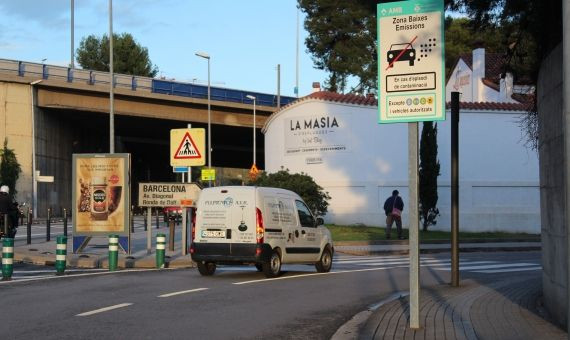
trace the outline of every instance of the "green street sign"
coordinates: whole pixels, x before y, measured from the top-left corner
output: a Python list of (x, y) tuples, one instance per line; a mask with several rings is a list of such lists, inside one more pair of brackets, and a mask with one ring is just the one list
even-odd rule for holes
[(378, 95), (379, 123), (389, 123), (445, 120), (445, 79), (444, 46), (444, 11), (443, 0), (410, 0), (397, 2), (383, 3), (377, 5), (378, 35)]

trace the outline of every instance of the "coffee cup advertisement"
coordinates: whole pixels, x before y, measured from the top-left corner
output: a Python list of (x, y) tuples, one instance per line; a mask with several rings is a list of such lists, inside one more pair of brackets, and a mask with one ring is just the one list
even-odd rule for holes
[(103, 157), (84, 157), (84, 155), (74, 155), (74, 199), (74, 232), (79, 233), (107, 233), (111, 232), (120, 233), (125, 231), (125, 217), (128, 212), (128, 198), (124, 195), (129, 192), (128, 179), (128, 157), (116, 157), (107, 154)]

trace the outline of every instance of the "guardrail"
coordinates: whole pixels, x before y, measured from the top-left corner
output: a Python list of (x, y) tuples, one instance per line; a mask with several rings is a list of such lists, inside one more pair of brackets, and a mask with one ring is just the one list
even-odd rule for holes
[[(22, 77), (27, 76), (35, 76), (42, 79), (52, 79), (64, 81), (70, 83), (81, 83), (91, 85), (110, 85), (109, 72), (96, 71), (28, 62), (4, 59), (0, 59), (0, 72), (15, 74)], [(207, 98), (208, 86), (202, 85), (144, 77), (119, 74), (114, 74), (113, 81), (115, 88), (123, 88), (138, 91), (204, 99)], [(210, 87), (210, 96), (211, 100), (249, 104), (253, 104), (252, 100), (248, 99), (247, 94), (256, 97), (257, 105), (277, 107), (277, 95), (216, 87)], [(284, 106), (296, 100), (295, 97), (280, 96), (280, 105)]]

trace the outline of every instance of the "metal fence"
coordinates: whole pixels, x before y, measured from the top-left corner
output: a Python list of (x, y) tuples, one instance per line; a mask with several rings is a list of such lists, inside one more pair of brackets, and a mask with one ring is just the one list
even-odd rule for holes
[[(4, 59), (0, 59), (0, 72), (15, 74), (22, 77), (27, 76), (34, 76), (43, 79), (61, 80), (70, 83), (79, 83), (91, 85), (109, 85), (109, 72), (104, 72), (43, 64)], [(114, 74), (113, 81), (115, 88), (129, 89), (135, 91), (147, 92), (204, 99), (207, 99), (208, 87), (203, 85), (143, 77), (120, 74)], [(212, 100), (248, 104), (253, 104), (252, 100), (247, 98), (248, 94), (255, 97), (258, 105), (277, 107), (277, 95), (217, 87), (210, 87), (210, 96)], [(284, 106), (294, 101), (296, 97), (280, 96), (280, 105)]]

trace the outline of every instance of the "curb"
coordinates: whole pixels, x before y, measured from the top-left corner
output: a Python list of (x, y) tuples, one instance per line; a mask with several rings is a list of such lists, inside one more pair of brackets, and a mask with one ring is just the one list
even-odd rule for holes
[[(67, 267), (71, 268), (104, 269), (108, 268), (108, 255), (86, 254), (74, 254), (67, 257)], [(25, 263), (44, 266), (55, 266), (55, 253), (49, 252), (44, 252), (36, 254), (22, 254), (22, 252), (18, 252), (14, 254), (14, 263)], [(156, 265), (154, 256), (149, 256), (141, 258), (135, 258), (131, 256), (121, 254), (119, 257), (117, 267), (121, 269), (130, 269), (134, 268), (145, 269), (156, 269)], [(165, 268), (193, 268), (197, 265), (192, 261), (189, 256), (172, 256), (166, 258)]]

